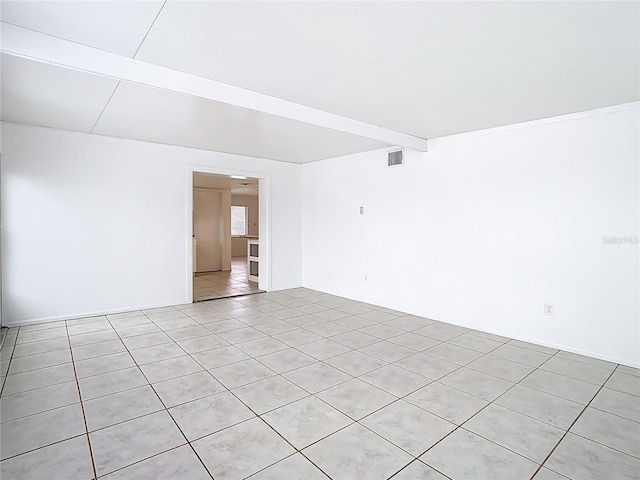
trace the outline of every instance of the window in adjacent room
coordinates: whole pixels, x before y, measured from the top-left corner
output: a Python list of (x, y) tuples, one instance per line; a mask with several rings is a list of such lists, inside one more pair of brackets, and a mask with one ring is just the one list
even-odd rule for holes
[(242, 236), (247, 235), (247, 216), (248, 208), (245, 206), (231, 206), (231, 236)]

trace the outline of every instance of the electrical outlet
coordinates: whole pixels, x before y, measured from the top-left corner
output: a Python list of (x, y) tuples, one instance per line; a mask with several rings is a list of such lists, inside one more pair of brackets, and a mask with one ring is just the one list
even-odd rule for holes
[(360, 215), (363, 215), (364, 213), (364, 207), (362, 206), (360, 206), (359, 211)]
[(368, 280), (368, 279), (367, 275), (364, 275), (364, 282), (367, 282)]
[(552, 304), (546, 304), (545, 302), (544, 311), (545, 315), (553, 316), (555, 311), (554, 305)]

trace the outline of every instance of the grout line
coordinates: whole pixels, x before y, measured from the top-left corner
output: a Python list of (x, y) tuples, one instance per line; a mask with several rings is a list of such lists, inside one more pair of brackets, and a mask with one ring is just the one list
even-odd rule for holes
[(68, 330), (68, 326), (65, 321), (65, 328), (67, 331), (67, 341), (68, 341), (71, 358), (71, 361), (77, 388), (79, 401), (82, 412), (86, 435), (94, 476), (94, 478), (98, 479), (96, 464), (90, 437), (89, 432), (85, 409), (79, 384), (79, 380), (77, 374), (75, 363), (73, 355), (73, 350)]

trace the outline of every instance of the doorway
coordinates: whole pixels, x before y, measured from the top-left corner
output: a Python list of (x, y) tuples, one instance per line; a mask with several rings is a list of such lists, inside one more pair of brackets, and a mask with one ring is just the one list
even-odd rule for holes
[[(267, 227), (268, 204), (267, 187), (269, 183), (268, 178), (255, 176), (223, 174), (219, 172), (205, 171), (193, 169), (190, 176), (191, 205), (190, 228), (192, 236), (191, 263), (192, 267), (191, 286), (190, 284), (193, 302), (263, 292), (269, 283), (268, 258), (266, 246), (268, 242), (268, 231)], [(261, 243), (260, 268), (260, 276), (249, 278), (249, 261), (247, 245), (249, 241)]]

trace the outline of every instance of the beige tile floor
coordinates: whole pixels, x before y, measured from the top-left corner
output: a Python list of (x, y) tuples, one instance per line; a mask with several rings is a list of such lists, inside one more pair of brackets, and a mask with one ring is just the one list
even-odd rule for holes
[(199, 273), (194, 277), (193, 286), (193, 291), (194, 301), (200, 301), (261, 292), (259, 291), (257, 283), (248, 281), (247, 257), (232, 257), (232, 271), (225, 271), (206, 273)]
[(637, 479), (640, 474), (640, 372), (636, 369), (455, 326), (304, 289), (298, 289), (150, 310), (13, 328), (1, 353), (2, 374), (0, 472), (3, 479), (185, 479), (385, 479), (574, 479)]

